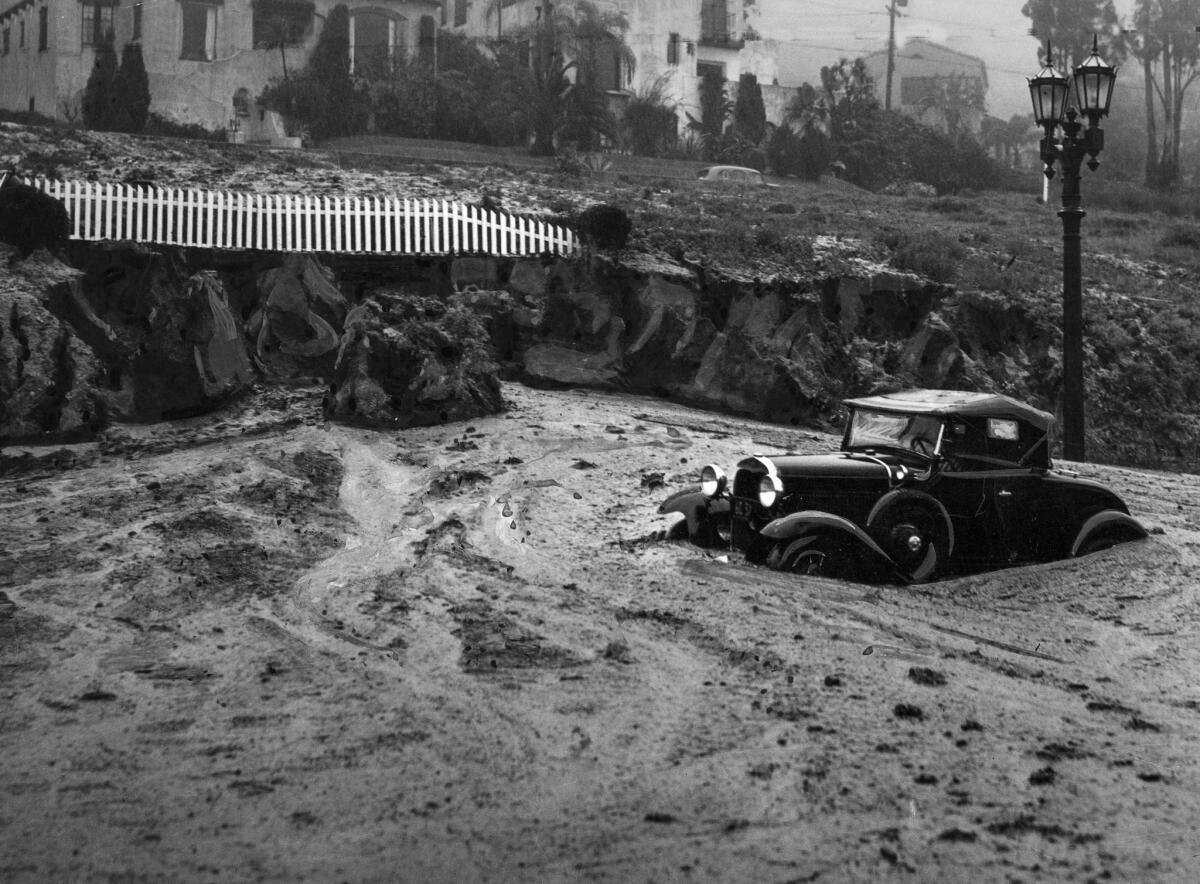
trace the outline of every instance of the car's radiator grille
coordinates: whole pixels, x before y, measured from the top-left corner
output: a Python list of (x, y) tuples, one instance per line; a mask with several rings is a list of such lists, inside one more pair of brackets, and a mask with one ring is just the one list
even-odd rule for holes
[(735, 473), (733, 492), (734, 497), (749, 499), (757, 501), (760, 479), (766, 473), (764, 471), (741, 468)]
[(758, 533), (769, 518), (759, 502), (759, 483), (766, 470), (741, 468), (735, 473), (733, 484), (733, 503), (734, 517), (732, 521), (733, 545), (736, 549), (748, 550), (760, 540)]

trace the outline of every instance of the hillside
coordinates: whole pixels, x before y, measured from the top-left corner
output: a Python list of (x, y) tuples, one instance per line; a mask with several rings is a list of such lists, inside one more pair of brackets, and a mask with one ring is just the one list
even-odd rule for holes
[[(1194, 474), (1067, 463), (1113, 488), (1151, 532), (1150, 539), (1078, 559), (900, 588), (780, 574), (663, 538), (672, 523), (656, 507), (712, 461), (727, 468), (750, 451), (828, 451), (836, 436), (619, 392), (503, 385), (505, 413), (461, 423), (388, 432), (351, 428), (322, 419), (323, 387), (303, 378), (256, 384), (212, 413), (152, 424), (116, 423), (86, 442), (0, 448), (0, 833), (0, 880), (19, 882), (71, 880), (515, 882), (536, 881), (1191, 881), (1200, 808), (1198, 725), (1200, 482)], [(406, 193), (498, 201), (513, 210), (567, 214), (592, 201), (621, 202), (636, 217), (636, 248), (663, 266), (703, 265), (720, 278), (896, 270), (898, 234), (928, 227), (963, 250), (952, 273), (974, 288), (988, 271), (1031, 311), (1054, 311), (1054, 238), (1038, 246), (1029, 233), (1058, 219), (1025, 197), (876, 197), (838, 184), (788, 185), (768, 197), (798, 211), (765, 212), (755, 194), (710, 193), (689, 182), (576, 179), (497, 167), (348, 168), (346, 156), (255, 152), (76, 133), (54, 135), (0, 125), (0, 156), (61, 174), (277, 191)], [(1139, 415), (1110, 389), (1147, 351), (1188, 358), (1151, 334), (1160, 315), (1187, 325), (1182, 299), (1196, 275), (1185, 254), (1168, 264), (1159, 242), (1184, 222), (1152, 214), (1130, 223), (1124, 249), (1094, 253), (1089, 305), (1123, 305), (1122, 338), (1092, 406), (1146, 435), (1156, 392), (1143, 390)], [(1166, 362), (1147, 365), (1150, 378), (1171, 380)]]
[[(694, 181), (636, 173), (571, 176), (509, 165), (457, 166), (388, 158), (386, 139), (338, 146), (339, 150), (292, 152), (0, 124), (0, 167), (13, 165), (28, 173), (258, 192), (425, 197), (495, 205), (512, 212), (570, 218), (592, 203), (608, 202), (626, 209), (635, 223), (625, 263), (692, 276), (711, 289), (722, 283), (787, 292), (834, 278), (907, 274), (972, 298), (978, 293), (1012, 306), (1033, 333), (1049, 339), (1036, 347), (1057, 364), (1061, 293), (1061, 225), (1052, 207), (1037, 204), (1040, 183), (1031, 182), (1031, 194), (985, 193), (947, 197), (874, 195), (832, 178), (815, 185), (789, 180), (777, 188), (748, 192), (702, 186)], [(1098, 461), (1200, 471), (1200, 320), (1191, 296), (1200, 277), (1200, 222), (1182, 200), (1165, 195), (1157, 201), (1105, 182), (1103, 168), (1085, 182), (1084, 261), (1085, 367), (1089, 454)], [(952, 311), (931, 318), (963, 333), (965, 352), (990, 351), (983, 378), (967, 370), (954, 384), (986, 384), (1054, 411), (1059, 398), (1060, 371), (1039, 363), (1027, 339), (1007, 343), (961, 328), (963, 318)], [(898, 343), (895, 332), (872, 338), (859, 330), (826, 343), (841, 352), (827, 399), (928, 381), (909, 372), (893, 373)], [(689, 163), (678, 174), (692, 175)]]

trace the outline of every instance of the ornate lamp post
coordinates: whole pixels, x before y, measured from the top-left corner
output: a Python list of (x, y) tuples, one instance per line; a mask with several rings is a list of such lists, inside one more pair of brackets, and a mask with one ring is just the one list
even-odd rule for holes
[[(1085, 214), (1080, 207), (1080, 166), (1086, 155), (1088, 168), (1095, 171), (1099, 164), (1095, 156), (1103, 149), (1103, 130), (1099, 128), (1099, 120), (1108, 114), (1117, 71), (1098, 56), (1098, 42), (1094, 36), (1092, 54), (1073, 71), (1075, 103), (1069, 101), (1071, 81), (1053, 68), (1049, 43), (1046, 64), (1036, 77), (1028, 80), (1035, 121), (1046, 133), (1040, 143), (1046, 178), (1055, 176), (1054, 163), (1060, 163), (1062, 173), (1062, 208), (1059, 214), (1063, 224), (1063, 454), (1069, 460), (1085, 461), (1082, 320), (1081, 250), (1080, 235), (1081, 221)], [(1088, 122), (1086, 130), (1078, 119), (1081, 112)], [(1061, 139), (1055, 136), (1056, 128), (1062, 129)]]

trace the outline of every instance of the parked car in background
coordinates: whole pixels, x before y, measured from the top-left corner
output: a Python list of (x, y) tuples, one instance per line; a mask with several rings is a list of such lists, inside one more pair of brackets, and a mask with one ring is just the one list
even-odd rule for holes
[(748, 559), (780, 570), (861, 579), (893, 579), (921, 583), (946, 574), (1082, 555), (1148, 535), (1116, 494), (1099, 484), (1053, 468), (1048, 450), (1053, 416), (1003, 395), (939, 390), (914, 390), (845, 401), (849, 415), (840, 451), (824, 455), (756, 454), (739, 461), (731, 479), (716, 464), (702, 468), (699, 488), (678, 492), (661, 505), (659, 512), (685, 515), (676, 532), (704, 546), (720, 546), (743, 552)]
[(767, 181), (763, 173), (753, 168), (733, 166), (719, 165), (700, 170), (697, 174), (698, 180), (708, 182), (718, 182), (745, 186), (774, 187), (778, 186)]

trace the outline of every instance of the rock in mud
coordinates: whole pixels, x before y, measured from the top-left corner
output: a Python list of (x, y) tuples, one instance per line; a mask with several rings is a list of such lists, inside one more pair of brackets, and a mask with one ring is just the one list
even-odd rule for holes
[(62, 250), (67, 244), (71, 228), (69, 215), (63, 203), (31, 186), (19, 183), (14, 178), (5, 178), (0, 189), (0, 241), (14, 245), (22, 258), (29, 257), (36, 249), (45, 249), (56, 252)]
[(340, 339), (340, 333), (348, 308), (345, 298), (325, 270), (310, 256), (292, 254), (285, 257), (281, 266), (266, 271), (259, 276), (260, 305), (251, 315), (247, 329), (255, 341), (255, 354), (268, 373), (281, 377), (327, 376), (331, 373)]
[(133, 421), (157, 421), (209, 412), (246, 389), (254, 378), (242, 328), (220, 276), (215, 271), (189, 272), (179, 252), (123, 243), (89, 247), (83, 263), (84, 279), (52, 288), (48, 306), (88, 344), (102, 362), (107, 376), (106, 395), (114, 418)]
[(461, 306), (413, 295), (378, 293), (348, 313), (324, 409), (329, 418), (357, 425), (386, 428), (435, 425), (498, 413), (504, 410), (496, 363), (485, 328), (476, 316)]
[(6, 323), (0, 338), (0, 441), (73, 441), (90, 437), (106, 423), (110, 397), (106, 387), (107, 371), (90, 346), (80, 338), (70, 323), (55, 315), (48, 306), (53, 291), (60, 288), (70, 290), (80, 284), (80, 274), (42, 252), (0, 271), (0, 312)]

